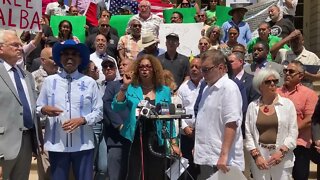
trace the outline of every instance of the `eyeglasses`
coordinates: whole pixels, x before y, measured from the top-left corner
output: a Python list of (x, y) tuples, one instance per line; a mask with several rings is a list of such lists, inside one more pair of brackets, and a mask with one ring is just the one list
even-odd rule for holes
[(110, 68), (111, 69), (115, 68), (115, 64), (111, 63), (108, 63), (104, 65), (103, 68), (105, 69)]
[(220, 34), (220, 32), (218, 31), (213, 31), (210, 33), (215, 34)]
[(23, 44), (18, 42), (14, 43), (2, 43), (4, 44), (15, 48), (19, 48), (23, 46)]
[(292, 69), (283, 69), (283, 73), (285, 74), (289, 73), (288, 74), (292, 76), (293, 75), (300, 73), (299, 71), (296, 71)]
[(132, 27), (135, 28), (141, 28), (143, 26), (140, 24), (132, 24)]
[(209, 44), (207, 43), (199, 43), (199, 45), (202, 45), (207, 46)]
[(266, 85), (271, 85), (272, 82), (274, 85), (275, 85), (279, 83), (279, 79), (273, 79), (269, 80), (265, 80), (264, 83)]
[(215, 65), (211, 67), (202, 67), (201, 70), (202, 73), (207, 73), (213, 69), (214, 68), (218, 66)]
[(190, 4), (188, 3), (181, 3), (181, 7), (182, 6), (190, 7)]
[(147, 69), (145, 70), (151, 70), (153, 68), (152, 65), (140, 65), (137, 67), (141, 70)]
[(195, 65), (193, 65), (189, 67), (191, 68), (189, 69), (197, 68), (195, 69), (200, 69), (200, 66)]
[(108, 24), (100, 24), (101, 27), (106, 27), (107, 28), (111, 26)]
[(97, 72), (98, 69), (95, 65), (94, 68), (89, 71), (93, 72)]
[(197, 15), (197, 17), (205, 17), (205, 15)]

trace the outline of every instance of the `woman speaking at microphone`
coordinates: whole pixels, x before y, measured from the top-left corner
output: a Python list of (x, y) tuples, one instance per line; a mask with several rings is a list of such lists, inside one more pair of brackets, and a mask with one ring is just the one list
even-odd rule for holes
[[(153, 151), (165, 153), (163, 130), (165, 126), (165, 134), (169, 141), (169, 147), (174, 154), (181, 155), (179, 148), (174, 138), (176, 135), (174, 126), (170, 126), (170, 122), (158, 120), (154, 120), (143, 118), (136, 119), (136, 110), (140, 101), (146, 99), (150, 99), (149, 103), (155, 105), (159, 103), (171, 103), (171, 96), (170, 89), (166, 86), (164, 84), (163, 70), (159, 60), (155, 57), (151, 55), (143, 55), (134, 62), (131, 72), (123, 75), (123, 84), (120, 89), (113, 102), (112, 107), (116, 112), (128, 108), (130, 113), (129, 118), (125, 120), (124, 124), (120, 126), (120, 134), (132, 142), (130, 150), (127, 179), (134, 180), (138, 180), (143, 179), (147, 180), (151, 179), (156, 180), (164, 179), (165, 173), (165, 158), (150, 151), (150, 147), (148, 147), (151, 143)], [(174, 132), (171, 134), (168, 132)], [(168, 123), (164, 125), (163, 123)]]

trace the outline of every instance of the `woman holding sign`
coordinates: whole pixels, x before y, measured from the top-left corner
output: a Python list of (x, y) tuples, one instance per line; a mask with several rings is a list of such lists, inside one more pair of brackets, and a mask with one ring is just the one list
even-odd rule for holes
[(80, 40), (75, 36), (73, 36), (72, 30), (72, 26), (71, 22), (67, 20), (64, 20), (59, 23), (59, 31), (58, 36), (57, 38), (61, 41), (59, 42), (63, 42), (70, 39), (76, 41), (78, 43), (80, 43)]

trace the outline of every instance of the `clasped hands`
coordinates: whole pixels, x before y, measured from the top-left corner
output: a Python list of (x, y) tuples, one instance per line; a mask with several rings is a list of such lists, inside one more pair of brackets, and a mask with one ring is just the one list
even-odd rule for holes
[(270, 159), (266, 160), (263, 156), (260, 156), (256, 158), (255, 162), (257, 166), (260, 170), (266, 170), (278, 164), (282, 161), (283, 157), (283, 155), (281, 151), (277, 151), (271, 155)]

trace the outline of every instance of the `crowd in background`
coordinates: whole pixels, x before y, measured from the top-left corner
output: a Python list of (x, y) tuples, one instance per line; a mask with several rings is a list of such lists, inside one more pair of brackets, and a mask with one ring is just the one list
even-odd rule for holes
[[(320, 143), (319, 133), (320, 129), (318, 95), (313, 89), (313, 82), (320, 80), (320, 60), (317, 55), (305, 48), (303, 34), (293, 26), (297, 0), (286, 0), (268, 7), (269, 21), (260, 22), (258, 28), (258, 37), (252, 37), (252, 30), (244, 18), (248, 8), (236, 3), (228, 13), (231, 18), (218, 27), (217, 23), (216, 5), (223, 5), (217, 0), (210, 0), (208, 6), (203, 8), (194, 1), (182, 0), (175, 8), (197, 8), (194, 18), (197, 23), (202, 23), (201, 38), (189, 40), (198, 44), (199, 54), (188, 57), (177, 51), (182, 37), (174, 32), (166, 35), (164, 39), (159, 39), (160, 24), (164, 23), (163, 18), (151, 13), (151, 3), (146, 0), (140, 1), (138, 6), (139, 12), (131, 17), (127, 25), (125, 35), (119, 36), (116, 28), (110, 25), (111, 14), (108, 1), (98, 1), (97, 6), (97, 26), (88, 23), (83, 27), (73, 27), (71, 21), (63, 20), (58, 25), (58, 35), (54, 36), (49, 24), (51, 16), (82, 16), (91, 1), (81, 0), (73, 1), (69, 7), (63, 0), (43, 1), (43, 16), (41, 20), (42, 32), (25, 31), (19, 36), (14, 30), (0, 30), (0, 108), (2, 118), (0, 122), (0, 157), (1, 175), (3, 179), (28, 179), (31, 166), (32, 155), (36, 157), (38, 176), (40, 180), (53, 179), (101, 180), (166, 179), (165, 171), (174, 161), (183, 157), (188, 159), (189, 166), (179, 179), (208, 179), (219, 170), (227, 174), (231, 165), (241, 171), (247, 179), (264, 180), (308, 179), (310, 170), (310, 160), (319, 163)], [(158, 114), (165, 113), (158, 108), (180, 103), (193, 118), (187, 119), (163, 121), (158, 119), (153, 120), (141, 115), (140, 109), (146, 106), (141, 105), (145, 99), (149, 107)], [(183, 14), (175, 10), (170, 17), (171, 23), (183, 23)], [(73, 33), (74, 28), (82, 28), (86, 35), (85, 42), (81, 42)], [(118, 10), (123, 15), (133, 14), (132, 7), (125, 5)], [(166, 49), (158, 48), (159, 41), (165, 41)]]

